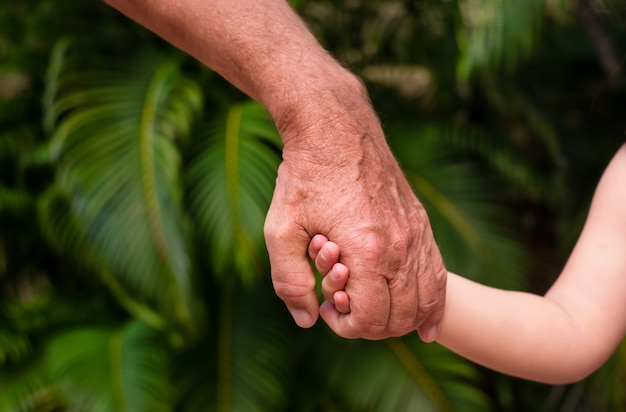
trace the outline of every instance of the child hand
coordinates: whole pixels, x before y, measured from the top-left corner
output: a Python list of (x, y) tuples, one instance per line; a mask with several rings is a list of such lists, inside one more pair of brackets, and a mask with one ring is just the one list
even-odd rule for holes
[(312, 238), (308, 249), (309, 255), (314, 261), (317, 269), (323, 277), (322, 284), (322, 292), (328, 304), (333, 305), (336, 311), (340, 313), (350, 313), (350, 303), (348, 295), (345, 291), (345, 287), (348, 279), (349, 271), (347, 267), (339, 262), (340, 250), (338, 245), (328, 240), (325, 236), (318, 234)]

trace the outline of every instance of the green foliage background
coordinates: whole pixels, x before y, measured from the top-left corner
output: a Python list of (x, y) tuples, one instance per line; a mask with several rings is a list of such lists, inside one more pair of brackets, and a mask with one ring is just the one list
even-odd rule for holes
[[(0, 4), (0, 411), (230, 411), (625, 410), (626, 346), (622, 345), (607, 364), (583, 382), (554, 387), (510, 378), (483, 369), (434, 344), (422, 344), (416, 335), (376, 342), (338, 339), (321, 323), (309, 330), (298, 330), (271, 288), (262, 228), (280, 158), (280, 140), (270, 118), (260, 107), (209, 70), (98, 1), (33, 0)], [(393, 149), (429, 215), (448, 269), (489, 285), (543, 292), (558, 273), (580, 230), (595, 183), (612, 153), (623, 142), (626, 123), (623, 71), (611, 72), (611, 61), (623, 62), (626, 42), (625, 8), (618, 0), (515, 0), (377, 1), (355, 0), (303, 0), (292, 3), (327, 49), (365, 80)], [(601, 40), (612, 46), (598, 54)]]

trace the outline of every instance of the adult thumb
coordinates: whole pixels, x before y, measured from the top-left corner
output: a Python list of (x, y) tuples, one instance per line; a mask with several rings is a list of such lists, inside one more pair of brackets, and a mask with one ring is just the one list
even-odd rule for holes
[(266, 224), (265, 231), (266, 243), (270, 260), (272, 281), (276, 293), (285, 303), (296, 324), (301, 327), (306, 328), (313, 326), (317, 320), (319, 312), (319, 305), (315, 287), (316, 283), (311, 264), (308, 259), (307, 253), (310, 237), (303, 229), (287, 231), (280, 231)]

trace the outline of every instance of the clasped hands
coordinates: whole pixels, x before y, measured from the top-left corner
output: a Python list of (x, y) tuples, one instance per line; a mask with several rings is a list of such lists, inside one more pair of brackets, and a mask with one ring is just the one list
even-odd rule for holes
[[(320, 315), (334, 332), (345, 338), (383, 339), (394, 336), (401, 336), (416, 330), (424, 341), (434, 341), (445, 303), (446, 271), (433, 237), (428, 217), (403, 174), (386, 142), (378, 120), (368, 100), (358, 98), (347, 103), (338, 99), (336, 93), (330, 91), (317, 96), (321, 101), (311, 101), (308, 107), (277, 122), (284, 143), (283, 161), (279, 167), (275, 191), (265, 224), (265, 236), (270, 259), (272, 279), (276, 293), (285, 303), (296, 323), (302, 327), (311, 327)], [(337, 311), (333, 303), (326, 301), (320, 307), (315, 288), (315, 277), (308, 255), (309, 242), (317, 234), (321, 234), (341, 247), (341, 263), (350, 269), (350, 278), (345, 291), (350, 296), (350, 309), (348, 313)]]

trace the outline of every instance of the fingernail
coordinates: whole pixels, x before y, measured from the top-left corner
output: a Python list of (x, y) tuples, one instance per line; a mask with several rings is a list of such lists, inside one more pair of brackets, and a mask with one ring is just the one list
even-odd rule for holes
[(437, 335), (438, 327), (438, 325), (433, 325), (435, 326), (430, 327), (426, 333), (422, 338), (423, 341), (428, 343), (434, 341)]
[(309, 313), (302, 309), (291, 309), (290, 312), (296, 324), (301, 327), (306, 328), (311, 327), (312, 325), (311, 320), (312, 322), (312, 318)]

